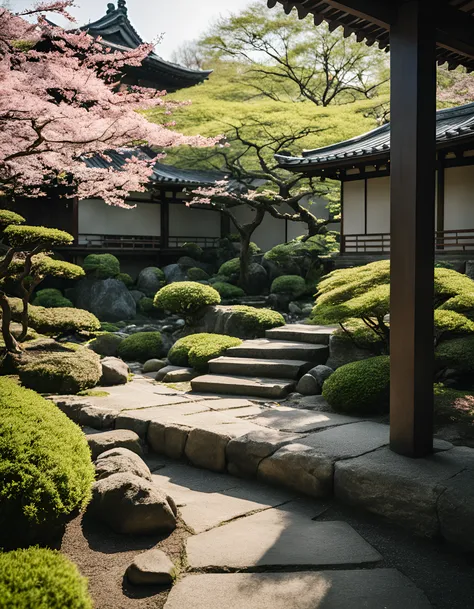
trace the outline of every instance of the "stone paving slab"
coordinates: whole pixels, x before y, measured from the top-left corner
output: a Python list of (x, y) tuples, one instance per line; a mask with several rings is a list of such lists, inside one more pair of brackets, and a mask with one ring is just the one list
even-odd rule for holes
[[(225, 398), (212, 399), (206, 405), (212, 410), (226, 410), (244, 408), (253, 406), (253, 402), (246, 399), (237, 397), (236, 398), (230, 397)], [(201, 398), (206, 402), (206, 399), (203, 395)], [(193, 398), (196, 394), (192, 394)]]
[(188, 563), (192, 569), (211, 568), (231, 568), (238, 569), (264, 567), (293, 566), (305, 566), (356, 565), (379, 562), (383, 557), (373, 548), (349, 525), (343, 522), (316, 522), (298, 512), (286, 510), (282, 508), (272, 508), (230, 523), (187, 539), (187, 551)]
[(424, 594), (410, 580), (394, 569), (375, 569), (366, 571), (362, 570), (283, 573), (245, 573), (188, 575), (173, 588), (165, 605), (165, 609), (430, 609), (431, 605)]
[(123, 411), (116, 416), (115, 423), (115, 428), (130, 429), (142, 437), (146, 436), (149, 424), (153, 421), (166, 422), (175, 422), (179, 423), (184, 422), (185, 417), (208, 411), (207, 406), (200, 402), (180, 402), (172, 404), (167, 404), (162, 406)]
[(360, 419), (343, 415), (332, 413), (325, 413), (280, 406), (275, 408), (267, 410), (257, 416), (250, 419), (254, 423), (280, 431), (305, 433), (328, 427), (360, 422)]
[(249, 377), (245, 376), (214, 374), (206, 374), (193, 379), (191, 383), (193, 391), (216, 392), (222, 391), (228, 394), (246, 395), (274, 399), (284, 398), (295, 386), (295, 382), (287, 379), (263, 378), (255, 376)]
[[(445, 489), (438, 500), (437, 509), (441, 532), (444, 538), (451, 542), (455, 543), (468, 550), (472, 551), (474, 548), (474, 469), (472, 462), (470, 468), (451, 478), (445, 484)], [(467, 459), (466, 463), (470, 463)]]

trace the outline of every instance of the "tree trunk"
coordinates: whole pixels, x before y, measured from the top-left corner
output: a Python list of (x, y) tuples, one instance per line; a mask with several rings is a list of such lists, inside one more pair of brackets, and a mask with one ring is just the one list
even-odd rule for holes
[(7, 298), (4, 293), (0, 293), (0, 306), (2, 310), (2, 324), (1, 328), (2, 332), (2, 335), (7, 351), (11, 353), (18, 353), (21, 351), (18, 343), (12, 334), (11, 335), (10, 327), (12, 319), (11, 318), (11, 309)]
[(29, 322), (28, 318), (29, 298), (29, 293), (23, 293), (22, 298), (23, 310), (22, 308), (21, 319), (22, 331), (17, 340), (21, 343), (26, 339), (28, 332)]
[(244, 290), (245, 290), (248, 284), (249, 274), (249, 253), (251, 234), (246, 231), (239, 231), (240, 235), (241, 248), (240, 253), (240, 268), (239, 283)]

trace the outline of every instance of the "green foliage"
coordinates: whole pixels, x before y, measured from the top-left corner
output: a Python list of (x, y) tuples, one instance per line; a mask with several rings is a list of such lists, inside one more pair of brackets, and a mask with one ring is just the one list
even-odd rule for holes
[(470, 320), (462, 314), (449, 310), (442, 310), (436, 309), (434, 313), (435, 330), (438, 335), (444, 335), (448, 334), (452, 335), (467, 334), (474, 334), (474, 322)]
[[(73, 515), (76, 510), (84, 508), (90, 499), (94, 473), (87, 441), (79, 427), (71, 421), (51, 402), (44, 399), (33, 391), (25, 389), (3, 376), (0, 380), (0, 522), (9, 524), (0, 529), (0, 545), (8, 547), (21, 545), (25, 540), (32, 541), (48, 535), (54, 527)], [(5, 576), (5, 570), (0, 567), (0, 579)], [(0, 593), (0, 603), (6, 598)]]
[(73, 303), (68, 299), (63, 296), (60, 290), (53, 288), (46, 288), (37, 292), (35, 297), (33, 301), (33, 305), (38, 306), (49, 308), (64, 307), (73, 307)]
[(3, 608), (20, 609), (92, 609), (93, 605), (88, 593), (87, 580), (81, 576), (76, 566), (64, 556), (57, 551), (35, 547), (22, 549), (0, 554), (0, 603)]
[(14, 212), (7, 210), (0, 210), (0, 230), (2, 230), (6, 227), (10, 225), (17, 225), (22, 224), (26, 221), (22, 216)]
[(467, 276), (450, 269), (440, 268), (435, 268), (435, 297), (438, 305), (447, 298), (453, 297), (461, 294), (474, 292), (474, 281)]
[(82, 348), (71, 352), (37, 352), (27, 357), (25, 362), (20, 364), (18, 372), (23, 385), (40, 393), (76, 394), (80, 391), (94, 387), (98, 384), (102, 374), (102, 369), (99, 356), (88, 348)]
[(243, 289), (239, 287), (226, 282), (215, 282), (212, 287), (219, 292), (220, 296), (224, 299), (231, 299), (243, 297), (246, 295)]
[(233, 307), (233, 317), (235, 321), (235, 325), (240, 328), (244, 336), (265, 337), (265, 330), (284, 325), (285, 321), (281, 314), (270, 309), (262, 308), (258, 308), (242, 305), (237, 305)]
[(187, 336), (177, 341), (168, 354), (168, 358), (172, 364), (182, 366), (190, 366), (199, 371), (205, 372), (208, 368), (208, 362), (224, 353), (228, 349), (239, 345), (242, 341), (237, 338), (224, 335), (203, 333), (200, 333)]
[(474, 292), (464, 292), (450, 298), (438, 308), (441, 310), (448, 310), (456, 312), (461, 314), (474, 321)]
[(116, 277), (120, 272), (120, 264), (118, 259), (112, 254), (89, 254), (84, 260), (83, 267), (86, 273), (90, 274), (99, 279), (104, 279)]
[(196, 267), (192, 267), (187, 270), (187, 275), (189, 280), (191, 281), (195, 281), (208, 280), (209, 276), (207, 272), (200, 268)]
[(240, 272), (240, 258), (234, 258), (223, 263), (219, 269), (218, 274), (229, 278), (233, 276), (237, 276)]
[(100, 325), (100, 330), (104, 332), (116, 332), (120, 331), (120, 327), (116, 324), (108, 322), (101, 322)]
[(360, 319), (350, 319), (344, 323), (344, 330), (340, 327), (334, 331), (334, 335), (341, 339), (351, 342), (360, 348), (365, 349), (375, 354), (381, 354), (386, 350), (386, 346), (379, 336)]
[(306, 290), (306, 285), (305, 281), (301, 276), (293, 275), (284, 275), (276, 278), (272, 283), (270, 291), (275, 294), (285, 294), (297, 298), (303, 294)]
[(134, 284), (134, 282), (132, 278), (129, 274), (125, 273), (120, 273), (115, 276), (115, 280), (116, 279), (123, 282), (127, 288), (131, 288)]
[(180, 247), (185, 253), (188, 256), (196, 260), (200, 260), (204, 252), (203, 251), (202, 247), (197, 244), (193, 242), (186, 242)]
[(470, 392), (462, 391), (444, 387), (442, 384), (435, 384), (434, 389), (435, 425), (438, 427), (453, 423), (461, 426), (461, 430), (466, 435), (472, 437), (474, 430), (474, 395)]
[(33, 256), (31, 274), (37, 277), (41, 277), (52, 276), (56, 278), (69, 279), (77, 279), (85, 275), (84, 271), (80, 266), (61, 260), (54, 259), (43, 253)]
[[(51, 309), (39, 306), (29, 305), (29, 325), (34, 329), (40, 333), (54, 336), (74, 332), (92, 332), (100, 330), (100, 321), (91, 313), (82, 309), (71, 308), (67, 307), (59, 307)], [(10, 298), (9, 300), (12, 311), (12, 316), (15, 321), (21, 321), (21, 317), (22, 305), (20, 300), (15, 298)]]
[(437, 366), (441, 368), (449, 369), (453, 369), (462, 375), (470, 375), (474, 374), (474, 336), (468, 336), (451, 339), (441, 343), (436, 349), (435, 353)]
[(128, 337), (121, 342), (118, 348), (118, 355), (126, 361), (134, 361), (143, 362), (153, 358), (158, 358), (162, 355), (163, 349), (163, 342), (160, 332), (138, 332)]
[(160, 289), (155, 296), (154, 303), (155, 307), (174, 313), (188, 317), (195, 315), (199, 310), (208, 305), (216, 305), (220, 303), (221, 299), (219, 293), (211, 287), (194, 282), (176, 282)]
[(389, 411), (390, 360), (388, 356), (379, 356), (351, 363), (339, 367), (325, 382), (323, 388), (322, 395), (336, 412), (354, 415), (370, 415)]
[(320, 255), (327, 253), (326, 241), (324, 235), (317, 235), (306, 240), (304, 240), (300, 237), (289, 242), (277, 245), (264, 254), (265, 259), (274, 263), (280, 268), (284, 269), (290, 264), (298, 263), (303, 259), (309, 259), (313, 260)]
[(143, 297), (138, 301), (137, 306), (138, 312), (145, 316), (152, 316), (156, 313), (156, 309), (154, 305), (154, 301), (153, 298), (147, 297)]
[(10, 225), (5, 229), (4, 233), (10, 245), (17, 247), (32, 247), (40, 245), (46, 247), (51, 246), (70, 245), (74, 240), (73, 236), (66, 232), (57, 229), (38, 226)]
[(117, 355), (118, 349), (119, 346), (124, 339), (116, 334), (110, 333), (105, 333), (98, 336), (89, 342), (89, 347), (96, 353), (102, 356), (113, 356)]

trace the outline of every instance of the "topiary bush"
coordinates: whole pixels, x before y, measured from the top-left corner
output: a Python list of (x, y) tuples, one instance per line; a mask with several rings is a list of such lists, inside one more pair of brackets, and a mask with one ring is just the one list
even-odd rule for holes
[(202, 247), (197, 244), (193, 242), (185, 242), (181, 247), (185, 255), (186, 255), (196, 260), (200, 260), (204, 252), (203, 251)]
[(89, 348), (99, 355), (104, 356), (116, 356), (118, 351), (118, 347), (124, 339), (116, 334), (109, 333), (108, 332), (98, 336), (89, 342)]
[[(51, 402), (43, 398), (33, 391), (25, 389), (9, 378), (0, 377), (0, 522), (9, 525), (0, 527), (0, 546), (8, 548), (50, 539), (54, 536), (56, 529), (79, 510), (84, 509), (91, 497), (91, 489), (94, 479), (94, 471), (86, 438), (78, 426), (71, 421)], [(0, 579), (5, 571), (0, 566)], [(5, 598), (0, 593), (0, 605)]]
[(306, 282), (301, 276), (295, 275), (284, 275), (276, 278), (272, 283), (270, 291), (275, 294), (285, 294), (297, 298), (306, 292)]
[(160, 289), (155, 296), (154, 303), (155, 307), (177, 314), (182, 315), (187, 318), (191, 318), (201, 309), (206, 306), (219, 304), (221, 300), (219, 293), (214, 288), (194, 282), (176, 282)]
[(115, 276), (115, 280), (116, 279), (123, 282), (127, 288), (131, 288), (134, 284), (134, 280), (133, 279), (129, 274), (125, 273), (120, 273)]
[(239, 275), (240, 271), (240, 258), (234, 258), (229, 260), (222, 264), (219, 269), (218, 274), (229, 278), (234, 277)]
[(100, 323), (97, 317), (86, 310), (66, 307), (58, 307), (53, 309), (49, 309), (41, 307), (29, 306), (29, 323), (31, 327), (40, 333), (53, 336), (57, 336), (63, 334), (81, 332), (94, 332), (100, 330)]
[(102, 374), (102, 369), (99, 356), (88, 348), (80, 348), (75, 351), (61, 352), (46, 351), (32, 354), (31, 350), (26, 360), (20, 362), (18, 370), (21, 382), (26, 387), (42, 393), (69, 394), (76, 394), (81, 391), (94, 387), (98, 384)]
[(242, 340), (234, 337), (223, 335), (203, 333), (190, 335), (178, 340), (168, 354), (168, 358), (172, 364), (182, 366), (190, 366), (201, 372), (206, 372), (208, 369), (208, 362), (224, 353), (227, 349), (240, 345)]
[(470, 375), (474, 374), (474, 336), (467, 336), (453, 339), (442, 342), (436, 349), (435, 354), (437, 367), (443, 369), (453, 369), (461, 375)]
[(264, 337), (266, 330), (285, 325), (285, 320), (281, 314), (272, 310), (264, 308), (258, 308), (242, 305), (237, 305), (232, 308), (233, 312), (233, 326), (239, 328), (243, 336)]
[(244, 297), (245, 293), (243, 289), (237, 286), (235, 286), (229, 283), (223, 282), (215, 282), (212, 287), (219, 292), (220, 296), (224, 299), (232, 299)]
[(52, 550), (34, 547), (26, 549), (22, 549), (0, 554), (0, 606), (5, 608), (22, 609), (92, 609), (93, 605), (88, 593), (87, 580), (81, 576), (76, 566), (60, 553)]
[(36, 306), (41, 306), (46, 308), (50, 308), (65, 307), (73, 308), (73, 303), (68, 299), (63, 296), (60, 290), (53, 288), (46, 288), (37, 292), (32, 304)]
[(89, 274), (99, 279), (106, 279), (115, 277), (120, 274), (120, 264), (118, 259), (112, 254), (90, 254), (84, 258), (83, 266), (84, 270)]
[(200, 268), (196, 267), (193, 267), (188, 269), (187, 274), (189, 280), (192, 281), (197, 281), (208, 280), (209, 276), (207, 272)]
[(163, 355), (163, 342), (160, 332), (138, 332), (122, 340), (119, 346), (117, 353), (124, 361), (133, 361), (144, 362), (149, 359), (158, 358)]
[(388, 412), (389, 406), (390, 360), (388, 356), (378, 356), (368, 359), (350, 363), (340, 367), (326, 380), (323, 386), (322, 395), (336, 412), (355, 415), (367, 415)]
[(153, 316), (157, 312), (155, 307), (153, 298), (148, 297), (144, 297), (139, 300), (137, 304), (137, 308), (138, 312), (145, 316)]

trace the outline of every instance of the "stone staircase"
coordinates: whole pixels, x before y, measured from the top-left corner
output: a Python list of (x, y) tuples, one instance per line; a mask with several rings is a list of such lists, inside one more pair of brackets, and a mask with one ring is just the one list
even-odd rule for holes
[(300, 377), (317, 364), (325, 364), (329, 355), (329, 339), (335, 327), (300, 324), (292, 324), (266, 331), (266, 338), (245, 341), (239, 346), (228, 349), (226, 354), (209, 362), (209, 373), (193, 379), (191, 383), (194, 392), (205, 393), (241, 395), (263, 398), (276, 399), (284, 398), (294, 390)]

